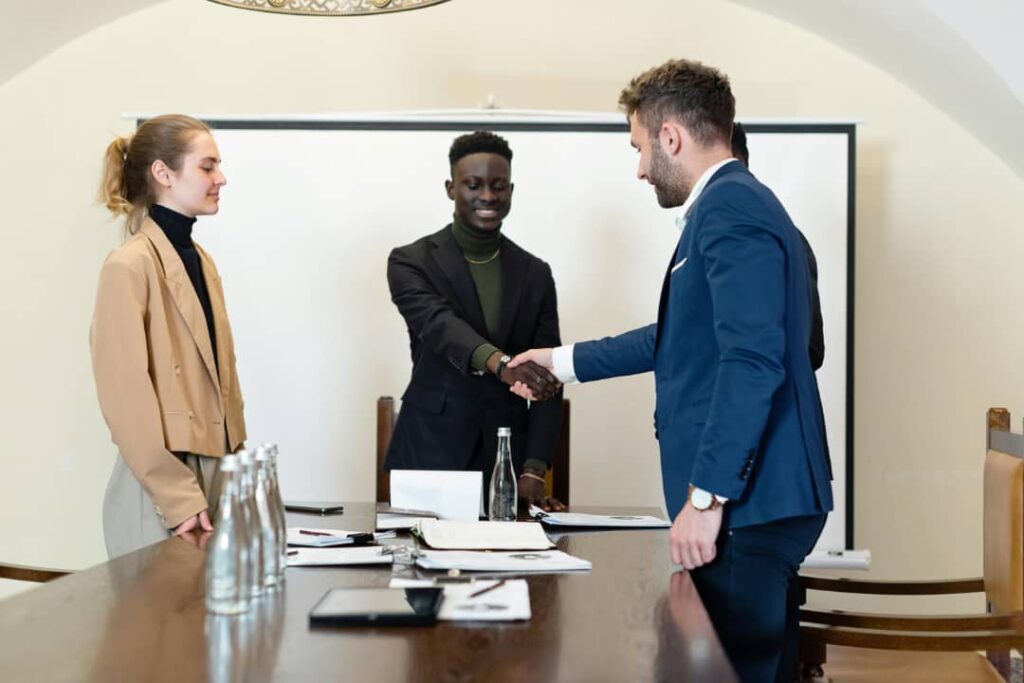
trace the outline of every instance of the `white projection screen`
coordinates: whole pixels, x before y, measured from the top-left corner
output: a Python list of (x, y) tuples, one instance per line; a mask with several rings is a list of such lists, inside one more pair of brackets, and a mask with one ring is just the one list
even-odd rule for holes
[[(375, 494), (375, 405), (378, 395), (402, 396), (411, 368), (406, 327), (390, 300), (386, 279), (388, 251), (446, 226), (453, 210), (442, 185), (449, 174), (447, 151), (454, 136), (484, 128), (505, 135), (513, 150), (514, 201), (503, 234), (551, 264), (556, 282), (563, 343), (623, 332), (655, 320), (664, 270), (678, 237), (671, 212), (658, 208), (652, 188), (636, 179), (636, 157), (622, 116), (475, 112), (432, 115), (258, 119), (205, 118), (214, 127), (227, 179), (218, 216), (199, 219), (194, 238), (214, 256), (221, 274), (234, 333), (250, 443), (279, 442), (282, 489), (289, 499), (373, 501)], [(825, 365), (818, 373), (832, 455), (836, 504), (818, 548), (844, 548), (852, 544), (852, 411), (854, 124), (846, 122), (812, 123), (748, 122), (751, 170), (777, 193), (817, 255), (826, 347)], [(657, 446), (653, 431), (653, 379), (648, 375), (567, 387), (571, 403), (571, 503), (578, 505), (664, 507)]]

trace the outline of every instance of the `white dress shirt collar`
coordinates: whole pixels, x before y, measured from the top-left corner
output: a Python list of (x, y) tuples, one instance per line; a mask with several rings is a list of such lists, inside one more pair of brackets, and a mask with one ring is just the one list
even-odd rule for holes
[(689, 196), (683, 205), (675, 219), (676, 225), (680, 232), (684, 229), (687, 220), (701, 194), (713, 175), (720, 169), (727, 164), (737, 159), (730, 157), (715, 164), (707, 169), (700, 177), (695, 184)]

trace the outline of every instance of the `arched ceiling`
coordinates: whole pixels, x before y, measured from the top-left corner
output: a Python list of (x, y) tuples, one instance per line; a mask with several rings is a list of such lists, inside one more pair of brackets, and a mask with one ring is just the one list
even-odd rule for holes
[[(736, 3), (799, 26), (890, 73), (947, 114), (1003, 159), (1023, 179), (1024, 175), (1024, 46), (1019, 37), (1019, 27), (1024, 24), (1024, 4), (1003, 0), (974, 0), (969, 3), (958, 0), (828, 0), (731, 0)], [(949, 172), (956, 173), (956, 160), (951, 158)]]
[[(955, 119), (1024, 178), (1024, 45), (1017, 34), (1024, 23), (1024, 4), (1005, 0), (901, 0), (897, 1), (871, 0), (729, 0), (805, 29), (892, 74)], [(97, 27), (163, 0), (96, 0), (86, 3), (70, 0), (15, 0), (13, 8), (7, 7), (0, 28), (0, 85), (64, 44)]]
[(94, 0), (87, 2), (72, 0), (15, 0), (12, 6), (5, 7), (3, 20), (0, 24), (0, 86), (24, 69), (58, 48), (93, 29), (128, 14), (158, 3), (163, 0)]

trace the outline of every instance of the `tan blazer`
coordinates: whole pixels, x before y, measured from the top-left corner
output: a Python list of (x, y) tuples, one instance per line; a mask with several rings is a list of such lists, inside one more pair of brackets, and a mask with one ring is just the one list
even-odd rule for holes
[(110, 254), (102, 267), (90, 336), (91, 355), (100, 406), (114, 441), (135, 477), (146, 489), (166, 527), (171, 529), (208, 506), (193, 473), (171, 451), (219, 457), (238, 448), (246, 440), (242, 398), (237, 376), (232, 334), (226, 312), (221, 281), (211, 258), (196, 246), (209, 293), (217, 341), (219, 376), (202, 307), (179, 255), (157, 224), (147, 217), (137, 233)]

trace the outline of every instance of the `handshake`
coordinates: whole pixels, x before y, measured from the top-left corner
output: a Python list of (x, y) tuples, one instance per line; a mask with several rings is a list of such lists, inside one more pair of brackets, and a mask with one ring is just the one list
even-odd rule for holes
[(552, 398), (561, 390), (562, 384), (553, 373), (552, 349), (532, 349), (517, 355), (497, 373), (498, 379), (510, 387), (510, 391), (527, 400), (542, 401)]

